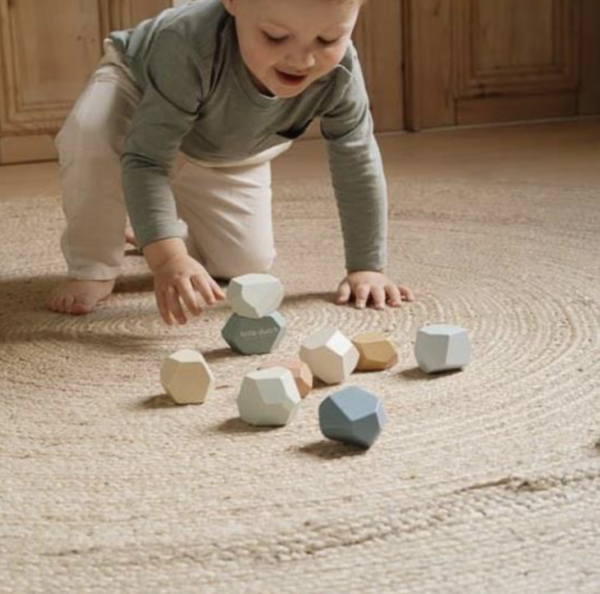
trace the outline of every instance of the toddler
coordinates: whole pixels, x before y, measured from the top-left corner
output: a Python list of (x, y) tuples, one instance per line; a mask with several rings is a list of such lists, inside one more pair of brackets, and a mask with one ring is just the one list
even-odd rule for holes
[(332, 179), (343, 231), (346, 273), (337, 290), (336, 303), (345, 304), (354, 299), (357, 308), (399, 306), (402, 299), (413, 300), (411, 289), (398, 286), (385, 275), (387, 232), (387, 194), (380, 153), (374, 137), (368, 99), (357, 54), (350, 40), (363, 0), (201, 0), (170, 9), (130, 30), (113, 32), (104, 42), (105, 54), (57, 137), (66, 227), (60, 242), (68, 267), (68, 279), (49, 295), (48, 308), (73, 315), (86, 313), (111, 294), (124, 256), (127, 214), (138, 246), (154, 276), (157, 307), (166, 324), (185, 323), (189, 314), (196, 315), (225, 296), (215, 279), (269, 271), (275, 256), (271, 214), (271, 160), (286, 151), (317, 117), (326, 141)]

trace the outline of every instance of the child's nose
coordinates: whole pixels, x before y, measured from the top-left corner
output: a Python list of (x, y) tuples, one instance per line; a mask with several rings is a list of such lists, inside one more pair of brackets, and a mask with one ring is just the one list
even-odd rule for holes
[(288, 56), (287, 63), (289, 67), (299, 72), (305, 72), (311, 69), (316, 65), (316, 61), (315, 57), (313, 53), (309, 51), (298, 51)]

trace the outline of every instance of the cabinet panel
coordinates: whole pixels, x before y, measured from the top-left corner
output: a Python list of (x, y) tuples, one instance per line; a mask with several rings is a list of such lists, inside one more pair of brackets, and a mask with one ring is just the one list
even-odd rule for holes
[(53, 131), (66, 114), (100, 56), (99, 6), (97, 0), (78, 0), (78, 11), (71, 11), (73, 0), (58, 0), (42, 3), (37, 0), (0, 0), (2, 31), (2, 63), (4, 76), (2, 76), (3, 95), (1, 123), (2, 134), (11, 133), (43, 131)]
[(597, 74), (600, 61), (600, 44), (597, 27), (600, 22), (600, 7), (595, 0), (447, 0), (405, 0), (408, 18), (404, 20), (408, 40), (407, 67), (408, 127), (415, 130), (432, 127), (573, 116), (583, 113), (600, 113), (600, 85)]
[(583, 115), (591, 115), (600, 113), (600, 2), (596, 0), (582, 0), (581, 18), (582, 26), (581, 36), (582, 42), (581, 61), (581, 84), (579, 92), (579, 113)]
[(402, 20), (402, 8), (400, 0), (378, 0), (366, 4), (361, 13), (354, 35), (354, 39), (361, 61), (370, 98), (372, 111), (377, 131), (395, 131), (404, 129), (404, 110), (402, 65), (403, 55)]
[(576, 49), (580, 39), (579, 30), (579, 3), (571, 0), (476, 0), (455, 0), (454, 11), (454, 38), (456, 98), (496, 96), (500, 94), (543, 94), (555, 92), (575, 91), (577, 87), (579, 56)]
[(0, 163), (17, 162), (57, 158), (52, 139), (80, 93), (102, 54), (102, 40), (110, 30), (130, 27), (140, 20), (150, 17), (171, 4), (166, 0), (0, 0)]

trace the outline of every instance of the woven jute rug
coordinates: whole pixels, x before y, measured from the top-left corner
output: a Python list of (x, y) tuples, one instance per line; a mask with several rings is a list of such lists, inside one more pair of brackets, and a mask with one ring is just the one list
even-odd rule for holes
[[(364, 330), (381, 330), (397, 340), (402, 358), (397, 368), (381, 373), (354, 374), (349, 381), (377, 393), (384, 403), (389, 423), (369, 452), (323, 439), (316, 414), (321, 400), (339, 388), (320, 386), (304, 401), (298, 418), (288, 427), (264, 430), (247, 426), (237, 416), (236, 398), (243, 376), (268, 358), (233, 355), (219, 334), (230, 312), (223, 304), (183, 327), (164, 327), (155, 309), (152, 281), (139, 257), (128, 257), (116, 294), (90, 315), (76, 318), (45, 312), (42, 300), (64, 271), (57, 241), (63, 224), (59, 200), (38, 197), (0, 202), (0, 593), (369, 592), (600, 592), (600, 195), (597, 188), (390, 179), (390, 275), (415, 289), (417, 301), (398, 310), (361, 311), (332, 304), (333, 292), (343, 273), (341, 239), (331, 189), (326, 179), (275, 187), (277, 273), (287, 290), (281, 311), (290, 325), (279, 354), (295, 356), (303, 339), (325, 324), (335, 325), (350, 337)], [(469, 330), (473, 346), (473, 363), (463, 371), (430, 378), (418, 370), (412, 349), (418, 327), (435, 322), (458, 324)], [(176, 406), (163, 394), (158, 373), (165, 356), (184, 346), (202, 351), (215, 372), (218, 387), (203, 406)]]

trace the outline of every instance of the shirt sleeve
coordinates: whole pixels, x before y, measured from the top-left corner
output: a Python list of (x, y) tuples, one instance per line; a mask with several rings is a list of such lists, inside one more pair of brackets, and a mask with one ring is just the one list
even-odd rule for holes
[(384, 269), (387, 263), (387, 189), (381, 156), (373, 131), (373, 122), (369, 107), (369, 101), (358, 57), (352, 46), (350, 81), (338, 102), (321, 116), (321, 131), (326, 141), (333, 188), (340, 217), (345, 251), (346, 267), (348, 271)]
[(170, 30), (158, 34), (147, 57), (145, 89), (142, 99), (132, 119), (121, 157), (122, 181), (126, 205), (135, 235), (142, 248), (154, 241), (170, 237), (182, 237), (185, 231), (177, 216), (175, 202), (170, 185), (169, 172), (183, 139), (192, 128), (202, 100), (202, 82), (199, 68), (195, 63), (185, 42), (179, 35)]

